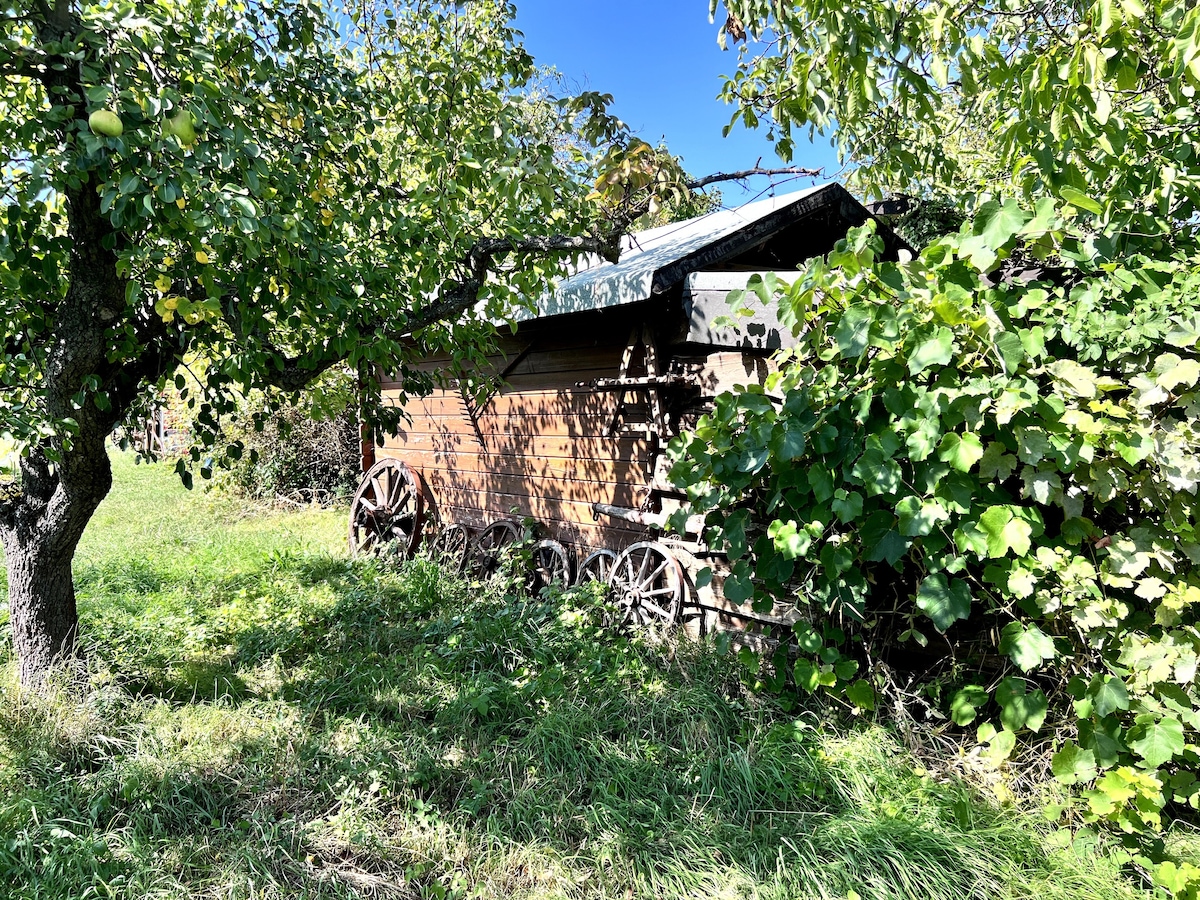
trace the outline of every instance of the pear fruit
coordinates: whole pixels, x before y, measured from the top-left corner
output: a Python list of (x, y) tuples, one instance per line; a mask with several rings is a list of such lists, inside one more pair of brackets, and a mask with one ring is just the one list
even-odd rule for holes
[(173, 116), (165, 120), (163, 124), (163, 130), (165, 134), (177, 137), (181, 144), (186, 147), (195, 143), (197, 137), (193, 116), (187, 109), (179, 108)]
[(123, 132), (123, 124), (119, 116), (110, 110), (100, 109), (90, 114), (88, 121), (90, 130), (95, 134), (108, 137), (119, 137)]

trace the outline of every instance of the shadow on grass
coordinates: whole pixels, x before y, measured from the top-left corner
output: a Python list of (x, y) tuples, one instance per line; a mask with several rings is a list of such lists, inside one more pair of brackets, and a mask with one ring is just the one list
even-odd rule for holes
[[(787, 715), (742, 690), (735, 661), (693, 644), (621, 636), (604, 627), (602, 600), (586, 593), (525, 598), (447, 578), (423, 559), (394, 570), (321, 556), (270, 554), (256, 573), (177, 584), (138, 565), (90, 585), (155, 585), (162, 601), (140, 607), (125, 593), (91, 609), (96, 656), (128, 663), (120, 682), (144, 709), (123, 748), (82, 769), (62, 807), (98, 835), (120, 830), (120, 842), (164, 859), (180, 885), (232, 872), (314, 896), (385, 892), (616, 896), (762, 896), (980, 898), (1006, 895), (1079, 896), (1080, 878), (1096, 896), (1133, 896), (1104, 869), (1049, 867), (1041, 834), (1013, 815), (986, 804), (960, 781), (932, 778), (907, 759), (882, 729), (864, 725), (841, 733), (816, 714)], [(46, 792), (63, 780), (50, 755), (40, 782)]]

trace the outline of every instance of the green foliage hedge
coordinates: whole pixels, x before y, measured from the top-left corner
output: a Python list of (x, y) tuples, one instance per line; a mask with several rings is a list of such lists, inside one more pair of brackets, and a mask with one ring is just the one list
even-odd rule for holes
[[(1024, 736), (1053, 742), (1053, 775), (1078, 787), (1075, 815), (1131, 831), (1156, 830), (1166, 815), (1200, 806), (1200, 695), (1197, 686), (1200, 539), (1196, 525), (1200, 419), (1200, 282), (1196, 260), (1160, 260), (1069, 236), (1061, 226), (1074, 212), (1044, 200), (1035, 211), (990, 201), (958, 235), (938, 240), (910, 263), (879, 262), (883, 243), (865, 227), (787, 284), (770, 277), (752, 282), (749, 293), (774, 303), (800, 340), (765, 386), (720, 396), (712, 413), (674, 445), (673, 477), (710, 521), (708, 539), (727, 549), (733, 569), (724, 586), (726, 597), (765, 610), (780, 599), (808, 609), (789, 674), (802, 689), (834, 691), (862, 709), (874, 709), (883, 683), (875, 659), (923, 673), (925, 693), (958, 726), (972, 726), (993, 760), (1005, 759)], [(1195, 884), (1200, 872), (1161, 868), (1160, 883)]]

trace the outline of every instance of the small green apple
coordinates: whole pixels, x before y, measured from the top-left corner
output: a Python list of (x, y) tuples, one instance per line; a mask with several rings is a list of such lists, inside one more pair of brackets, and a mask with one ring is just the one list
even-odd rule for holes
[(123, 123), (117, 114), (107, 109), (101, 109), (90, 114), (88, 121), (90, 130), (96, 134), (108, 137), (119, 137), (123, 132)]
[(197, 137), (194, 124), (194, 119), (190, 111), (180, 107), (173, 116), (165, 120), (163, 124), (164, 134), (173, 135), (178, 138), (181, 144), (186, 147), (195, 143)]

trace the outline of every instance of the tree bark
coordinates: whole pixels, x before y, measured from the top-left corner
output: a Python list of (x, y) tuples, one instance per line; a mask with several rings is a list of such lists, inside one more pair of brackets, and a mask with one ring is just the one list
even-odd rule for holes
[[(13, 643), (21, 686), (37, 690), (43, 689), (56, 671), (67, 669), (83, 660), (78, 638), (78, 615), (72, 568), (73, 557), (88, 522), (112, 486), (111, 469), (104, 446), (104, 436), (97, 440), (89, 441), (85, 462), (53, 471), (34, 464), (24, 468), (29, 483), (22, 504), (10, 508), (0, 523), (0, 540), (3, 544), (8, 578), (8, 596)], [(44, 505), (35, 501), (38, 488), (49, 488)], [(63, 479), (68, 471), (75, 477)]]
[(79, 658), (78, 617), (71, 567), (72, 555), (51, 554), (37, 544), (19, 544), (14, 542), (6, 547), (9, 600), (13, 642), (18, 661), (19, 680), (22, 686), (36, 690), (44, 687), (51, 674)]
[[(42, 310), (51, 324), (41, 365), (40, 415), (54, 424), (59, 433), (30, 448), (20, 463), (20, 480), (14, 484), (0, 484), (0, 537), (5, 553), (11, 626), (21, 685), (40, 690), (55, 671), (79, 659), (78, 616), (71, 564), (86, 525), (111, 487), (112, 475), (104, 441), (135, 397), (141, 380), (161, 372), (165, 352), (156, 344), (132, 362), (112, 355), (110, 330), (125, 312), (124, 281), (117, 268), (118, 235), (102, 212), (96, 186), (87, 175), (60, 190), (67, 209), (67, 236), (72, 246), (62, 299), (48, 298)], [(43, 45), (69, 41), (84, 26), (68, 0), (53, 0), (53, 8), (43, 1), (33, 24)], [(85, 94), (79, 61), (62, 56), (38, 74), (47, 92), (82, 105)], [(109, 400), (102, 407), (85, 387), (94, 381)], [(66, 122), (61, 126), (64, 146), (71, 140)], [(61, 423), (74, 422), (69, 434)]]

